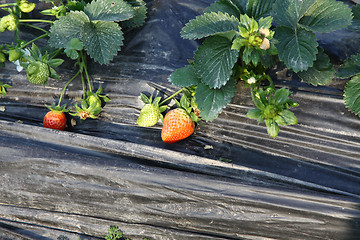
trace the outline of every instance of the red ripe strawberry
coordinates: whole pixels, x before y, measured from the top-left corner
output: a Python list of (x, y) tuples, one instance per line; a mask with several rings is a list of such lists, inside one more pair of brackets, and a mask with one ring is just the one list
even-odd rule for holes
[(170, 111), (166, 114), (164, 119), (163, 126), (161, 134), (162, 140), (166, 143), (174, 143), (184, 139), (188, 137), (193, 133), (195, 128), (195, 124), (192, 120), (190, 116), (187, 112), (187, 111), (182, 108), (177, 108)]
[(51, 110), (44, 116), (43, 122), (43, 126), (46, 128), (49, 128), (63, 131), (66, 127), (66, 124), (67, 120), (64, 111), (68, 111), (66, 109), (59, 107), (61, 106), (56, 106), (55, 108), (47, 107)]

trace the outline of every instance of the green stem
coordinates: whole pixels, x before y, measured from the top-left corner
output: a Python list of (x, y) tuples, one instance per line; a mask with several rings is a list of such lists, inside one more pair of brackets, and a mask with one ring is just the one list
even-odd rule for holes
[(49, 58), (49, 60), (52, 59), (58, 55), (63, 49), (59, 49), (50, 54), (54, 54)]
[(82, 55), (82, 62), (84, 70), (86, 77), (88, 83), (89, 91), (92, 92), (92, 88), (90, 79), (88, 74), (87, 67), (86, 59), (86, 55), (82, 52), (81, 57)]
[(255, 102), (255, 97), (254, 93), (255, 91), (253, 86), (251, 85), (250, 89), (251, 93), (251, 97), (254, 104)]
[(266, 77), (265, 78), (269, 81), (270, 85), (271, 88), (275, 89), (275, 85), (274, 85), (273, 81), (270, 76), (266, 75)]
[(38, 30), (42, 31), (48, 34), (49, 32), (44, 29), (43, 28), (32, 25), (33, 24), (22, 23), (22, 25), (29, 27), (31, 27)]
[(60, 104), (66, 89), (68, 86), (72, 81), (74, 79), (79, 75), (80, 71), (80, 69), (66, 84), (63, 90), (62, 91), (62, 92), (59, 99), (58, 106), (60, 106)]
[(87, 98), (86, 97), (86, 90), (84, 78), (82, 71), (81, 72), (82, 85), (83, 91), (83, 99)]
[(37, 22), (48, 23), (52, 24), (53, 22), (54, 21), (39, 19), (19, 19), (19, 22), (23, 23), (28, 22)]
[(28, 45), (40, 39), (48, 36), (50, 34), (48, 33), (41, 35), (38, 37), (28, 42), (24, 45), (23, 44), (21, 48), (24, 48)]
[(175, 93), (164, 100), (159, 104), (159, 106), (163, 104), (177, 95), (186, 89), (185, 87), (181, 89)]
[(17, 4), (15, 3), (9, 3), (5, 4), (1, 4), (0, 7), (1, 8), (5, 7), (14, 6)]

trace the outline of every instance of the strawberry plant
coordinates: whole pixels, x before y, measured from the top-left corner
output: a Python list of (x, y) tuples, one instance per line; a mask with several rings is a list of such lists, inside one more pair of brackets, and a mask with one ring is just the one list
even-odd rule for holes
[[(26, 0), (16, 0), (16, 2), (0, 4), (0, 10), (7, 14), (0, 19), (0, 32), (9, 31), (14, 31), (14, 41), (12, 45), (0, 45), (0, 65), (8, 62), (16, 64), (18, 71), (26, 70), (27, 79), (34, 84), (46, 84), (49, 79), (59, 80), (60, 76), (55, 69), (63, 63), (66, 58), (70, 61), (74, 60), (78, 70), (74, 75), (65, 85), (58, 102), (54, 107), (58, 110), (67, 108), (60, 107), (65, 90), (74, 79), (79, 77), (82, 81), (83, 93), (80, 107), (75, 103), (73, 116), (79, 116), (83, 121), (87, 118), (97, 118), (101, 111), (104, 102), (109, 102), (109, 98), (102, 94), (101, 87), (95, 91), (87, 68), (87, 62), (91, 60), (100, 64), (106, 64), (113, 60), (122, 47), (124, 38), (123, 29), (138, 27), (145, 22), (147, 10), (146, 3), (142, 0), (76, 0), (66, 1), (44, 0), (51, 8), (42, 10), (43, 19), (34, 19), (29, 17), (29, 13), (35, 9), (37, 5)], [(41, 33), (33, 39), (27, 42), (19, 38), (20, 26), (25, 26)], [(47, 39), (48, 45), (39, 48), (35, 43), (38, 39)], [(1, 93), (5, 95), (8, 85), (1, 85)], [(34, 23), (46, 23), (48, 27), (42, 28)]]
[(201, 120), (212, 121), (217, 117), (232, 99), (236, 91), (235, 87), (238, 82), (242, 82), (249, 88), (255, 108), (248, 112), (247, 117), (255, 119), (260, 123), (264, 122), (270, 135), (275, 138), (279, 132), (279, 125), (288, 125), (297, 124), (297, 118), (291, 111), (291, 107), (297, 107), (298, 103), (291, 99), (291, 92), (285, 88), (277, 89), (267, 72), (272, 68), (281, 63), (298, 75), (302, 81), (314, 85), (324, 85), (332, 81), (335, 71), (329, 58), (318, 44), (315, 33), (328, 33), (349, 26), (352, 21), (351, 9), (343, 3), (333, 0), (218, 0), (205, 9), (204, 13), (189, 21), (182, 29), (181, 36), (186, 39), (205, 39), (194, 54), (194, 59), (187, 65), (178, 69), (170, 75), (169, 81), (179, 87), (191, 87), (195, 89), (194, 101), (200, 112)]

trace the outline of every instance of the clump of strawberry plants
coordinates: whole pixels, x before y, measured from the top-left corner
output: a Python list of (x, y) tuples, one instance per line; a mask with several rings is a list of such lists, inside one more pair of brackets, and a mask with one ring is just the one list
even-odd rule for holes
[(238, 82), (243, 82), (249, 88), (255, 108), (249, 111), (247, 115), (250, 119), (255, 119), (260, 123), (265, 123), (268, 134), (275, 138), (279, 132), (279, 126), (297, 124), (297, 118), (291, 111), (291, 107), (298, 107), (298, 103), (291, 99), (291, 92), (284, 88), (277, 89), (267, 71), (281, 63), (300, 77), (303, 81), (313, 85), (324, 85), (332, 81), (335, 71), (329, 58), (318, 44), (315, 33), (328, 33), (349, 26), (352, 21), (352, 14), (350, 8), (343, 3), (333, 0), (218, 0), (205, 9), (204, 13), (189, 21), (182, 29), (181, 36), (186, 39), (205, 39), (195, 52), (194, 59), (187, 65), (178, 69), (170, 75), (169, 81), (178, 87), (195, 89), (194, 102), (200, 112), (199, 117), (206, 121), (212, 121), (217, 117), (232, 99), (236, 91), (235, 87)]
[[(59, 80), (60, 76), (55, 69), (61, 65), (66, 59), (76, 61), (75, 65), (79, 69), (65, 85), (58, 102), (49, 107), (51, 111), (65, 112), (71, 110), (60, 104), (66, 89), (74, 79), (81, 78), (83, 91), (81, 106), (75, 105), (71, 114), (83, 120), (87, 118), (97, 118), (101, 111), (104, 103), (110, 100), (107, 96), (103, 95), (101, 87), (95, 91), (87, 67), (87, 62), (91, 60), (100, 64), (106, 64), (113, 60), (123, 44), (124, 36), (123, 29), (138, 27), (145, 22), (147, 10), (146, 3), (142, 0), (74, 0), (68, 1), (42, 0), (51, 5), (50, 9), (41, 10), (44, 19), (34, 19), (30, 17), (29, 13), (36, 9), (36, 5), (26, 0), (16, 0), (16, 2), (1, 4), (0, 9), (6, 13), (0, 20), (0, 32), (9, 31), (14, 31), (14, 41), (12, 45), (0, 45), (0, 64), (4, 65), (7, 61), (17, 65), (18, 71), (26, 70), (27, 79), (34, 84), (46, 84), (49, 79)], [(19, 38), (20, 26), (32, 28), (41, 33), (33, 39), (27, 42)], [(38, 39), (47, 39), (48, 45), (39, 48), (35, 43)], [(10, 86), (1, 84), (1, 94), (7, 93), (4, 89)], [(40, 27), (33, 23), (45, 23), (48, 27)]]

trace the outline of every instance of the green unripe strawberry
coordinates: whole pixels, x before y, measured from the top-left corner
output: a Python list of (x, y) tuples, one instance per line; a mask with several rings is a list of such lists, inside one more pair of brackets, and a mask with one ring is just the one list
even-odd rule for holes
[(11, 31), (15, 31), (17, 26), (17, 18), (12, 14), (8, 14), (10, 15), (5, 16), (0, 19), (0, 32), (4, 32), (6, 30)]
[(45, 63), (38, 61), (31, 63), (27, 68), (27, 76), (29, 81), (34, 84), (41, 84), (45, 83), (50, 75), (50, 71), (49, 66)]
[(6, 61), (6, 57), (4, 53), (0, 52), (0, 63), (4, 63)]
[(141, 111), (136, 123), (140, 126), (145, 127), (150, 127), (156, 124), (160, 118), (160, 113), (159, 106), (148, 103), (149, 104), (145, 104)]
[(22, 12), (27, 13), (28, 13), (34, 10), (35, 6), (36, 6), (35, 3), (30, 3), (29, 1), (25, 0), (21, 0), (20, 3), (19, 7)]
[(21, 54), (20, 50), (17, 49), (13, 49), (9, 51), (9, 61), (12, 61), (10, 62), (18, 60), (21, 56)]
[(98, 107), (101, 107), (101, 102), (100, 98), (95, 95), (90, 95), (89, 97), (88, 95), (87, 101), (89, 106), (92, 106), (94, 109)]

